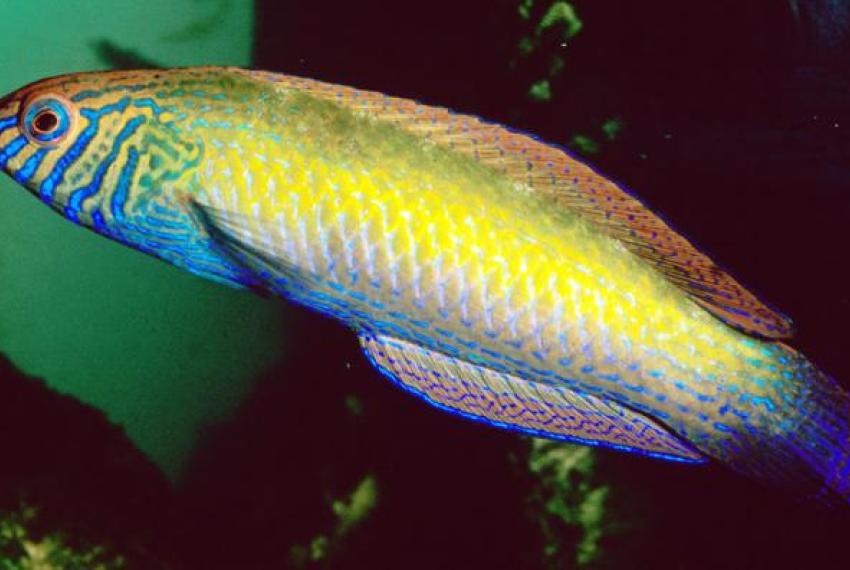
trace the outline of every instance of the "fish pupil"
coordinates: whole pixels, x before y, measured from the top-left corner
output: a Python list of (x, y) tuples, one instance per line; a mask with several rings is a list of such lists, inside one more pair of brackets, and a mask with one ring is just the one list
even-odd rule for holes
[(59, 118), (52, 110), (44, 110), (35, 117), (33, 124), (35, 131), (41, 133), (49, 133), (55, 130), (59, 123)]

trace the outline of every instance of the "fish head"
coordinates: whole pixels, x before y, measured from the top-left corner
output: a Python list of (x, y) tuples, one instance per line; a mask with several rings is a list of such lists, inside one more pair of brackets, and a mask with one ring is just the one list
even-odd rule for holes
[(158, 103), (163, 89), (182, 80), (181, 76), (156, 71), (108, 72), (69, 75), (38, 81), (0, 99), (0, 168), (46, 203), (73, 221), (90, 226), (120, 222), (126, 213), (120, 206), (127, 207), (142, 197), (186, 186), (185, 180), (191, 177), (202, 149), (200, 143), (179, 127), (175, 105), (166, 110)]
[(201, 192), (199, 178), (209, 139), (196, 125), (206, 125), (221, 117), (235, 90), (226, 70), (196, 68), (188, 69), (97, 72), (59, 76), (32, 83), (0, 99), (0, 168), (35, 196), (68, 219), (119, 242), (215, 280), (238, 285), (243, 281), (222, 257), (213, 250), (210, 238), (191, 209), (191, 197)]

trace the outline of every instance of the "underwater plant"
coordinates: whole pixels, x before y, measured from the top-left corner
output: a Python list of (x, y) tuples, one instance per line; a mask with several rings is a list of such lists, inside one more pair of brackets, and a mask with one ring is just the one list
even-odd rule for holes
[[(170, 568), (174, 557), (167, 545), (167, 535), (173, 530), (173, 493), (162, 473), (135, 447), (122, 428), (109, 421), (102, 411), (50, 389), (43, 380), (23, 374), (4, 356), (0, 356), (0, 436), (3, 442), (3, 469), (0, 476), (0, 525), (4, 530), (0, 552), (0, 567), (42, 568), (38, 564), (50, 564), (57, 568), (90, 568), (96, 563), (124, 564), (128, 567)], [(75, 561), (91, 560), (92, 564), (71, 565)]]
[[(565, 61), (561, 49), (582, 30), (583, 24), (572, 4), (563, 0), (556, 0), (545, 7), (538, 5), (536, 10), (534, 0), (521, 0), (518, 9), (518, 13), (521, 19), (532, 27), (519, 41), (517, 47), (518, 57), (511, 62), (511, 67), (516, 67), (523, 61), (533, 57), (540, 60), (538, 66), (542, 66), (546, 71), (545, 75), (531, 84), (528, 89), (528, 95), (533, 101), (542, 102), (552, 100), (551, 81), (555, 79), (564, 71)], [(537, 16), (537, 21), (533, 22), (533, 16)]]
[[(529, 471), (538, 478), (539, 484), (532, 489), (529, 500), (530, 514), (540, 529), (545, 541), (543, 556), (544, 568), (551, 569), (587, 566), (601, 557), (600, 539), (609, 531), (605, 527), (607, 499), (611, 491), (608, 485), (596, 485), (592, 480), (595, 465), (593, 449), (541, 439), (532, 439), (530, 452), (527, 460)], [(580, 536), (574, 544), (568, 541), (573, 539), (572, 527), (580, 529)]]
[(376, 506), (378, 493), (376, 479), (372, 476), (367, 474), (358, 484), (346, 499), (336, 499), (331, 502), (331, 508), (336, 518), (336, 524), (330, 532), (321, 534), (312, 539), (307, 545), (294, 545), (290, 547), (289, 560), (292, 567), (301, 568), (313, 565), (319, 565), (326, 566), (332, 564), (334, 556), (339, 549), (344, 547), (344, 542), (348, 534), (367, 517)]
[(7, 570), (118, 570), (128, 567), (125, 558), (102, 546), (86, 544), (76, 544), (75, 540), (58, 531), (36, 535), (31, 528), (37, 523), (38, 509), (23, 503), (17, 511), (4, 512), (0, 510), (0, 569)]
[[(569, 46), (585, 27), (574, 4), (561, 0), (540, 3), (533, 0), (521, 0), (517, 11), (525, 29), (517, 44), (516, 54), (509, 64), (510, 69), (523, 80), (529, 76), (536, 76), (528, 87), (527, 98), (534, 104), (543, 105), (557, 103), (561, 92), (569, 87), (568, 60)], [(583, 155), (591, 155), (599, 153), (603, 144), (614, 140), (623, 130), (623, 122), (616, 118), (609, 118), (596, 125), (599, 132), (592, 134), (577, 132), (565, 137), (569, 147)]]

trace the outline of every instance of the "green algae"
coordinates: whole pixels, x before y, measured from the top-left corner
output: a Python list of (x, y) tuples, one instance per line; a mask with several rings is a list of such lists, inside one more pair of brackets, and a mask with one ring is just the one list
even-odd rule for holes
[[(536, 476), (539, 484), (531, 492), (529, 499), (530, 514), (538, 526), (544, 541), (542, 556), (544, 567), (552, 570), (565, 567), (585, 567), (598, 560), (601, 555), (600, 542), (606, 531), (605, 525), (610, 487), (594, 482), (596, 463), (593, 449), (549, 440), (533, 439), (527, 460), (528, 470)], [(578, 540), (574, 543), (570, 538), (576, 534), (577, 530)]]
[(46, 532), (37, 530), (39, 523), (39, 509), (23, 503), (17, 511), (0, 511), (0, 570), (120, 570), (128, 567), (125, 557), (115, 553), (108, 547), (88, 543), (67, 533), (53, 530)]

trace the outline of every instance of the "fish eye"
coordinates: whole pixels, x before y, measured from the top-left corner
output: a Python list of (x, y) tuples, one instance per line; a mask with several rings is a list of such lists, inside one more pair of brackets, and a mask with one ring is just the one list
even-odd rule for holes
[(36, 115), (33, 121), (33, 131), (41, 135), (48, 135), (54, 131), (59, 125), (59, 117), (55, 112), (49, 109), (44, 109)]
[(46, 96), (41, 96), (26, 102), (22, 109), (20, 124), (22, 132), (33, 142), (42, 146), (54, 146), (66, 138), (71, 129), (73, 118), (70, 103), (55, 94)]

